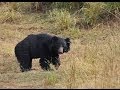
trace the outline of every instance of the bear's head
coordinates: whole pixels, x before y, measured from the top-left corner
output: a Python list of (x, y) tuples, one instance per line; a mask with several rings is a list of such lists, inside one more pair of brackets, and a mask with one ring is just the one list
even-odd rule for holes
[(55, 36), (53, 36), (52, 39), (52, 51), (53, 51), (58, 54), (62, 54), (68, 52), (70, 49), (70, 45), (71, 41), (70, 43), (70, 38), (64, 38), (66, 39)]
[(70, 42), (71, 44), (70, 38), (67, 38), (65, 39), (66, 43), (66, 47), (64, 48), (64, 52), (68, 52), (70, 49)]

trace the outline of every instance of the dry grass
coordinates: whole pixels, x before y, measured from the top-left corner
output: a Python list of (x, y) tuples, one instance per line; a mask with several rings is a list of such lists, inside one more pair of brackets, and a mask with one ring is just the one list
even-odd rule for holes
[(72, 40), (71, 51), (65, 54), (60, 56), (62, 64), (61, 65), (59, 69), (60, 70), (48, 72), (42, 71), (39, 65), (38, 60), (33, 60), (33, 69), (36, 69), (29, 72), (25, 72), (23, 73), (19, 71), (19, 69), (18, 64), (14, 55), (14, 49), (15, 45), (27, 35), (31, 33), (33, 33), (48, 32), (43, 29), (40, 28), (41, 24), (33, 24), (27, 23), (25, 24), (0, 24), (1, 29), (0, 38), (1, 47), (0, 48), (0, 88), (120, 88), (120, 66), (119, 68), (120, 60), (120, 27), (119, 23), (112, 23), (112, 26), (108, 25), (101, 25), (94, 28), (92, 30), (86, 31), (81, 30), (80, 37), (80, 39)]
[[(1, 19), (0, 26), (0, 88), (67, 88), (71, 89), (76, 88), (120, 88), (120, 66), (119, 68), (120, 60), (120, 26), (119, 22), (117, 23), (108, 23), (105, 25), (102, 23), (99, 25), (90, 30), (81, 30), (78, 28), (76, 28), (73, 22), (74, 18), (72, 18), (68, 12), (60, 13), (56, 11), (53, 12), (53, 15), (56, 14), (57, 26), (54, 26), (54, 23), (48, 22), (47, 18), (41, 17), (44, 15), (36, 14), (26, 14), (24, 15), (15, 11), (12, 11), (12, 8), (8, 7), (0, 9), (0, 12), (4, 13), (0, 15), (0, 21)], [(23, 73), (19, 71), (19, 66), (17, 62), (16, 58), (14, 54), (14, 49), (15, 45), (29, 34), (34, 33), (41, 33), (39, 32), (49, 33), (54, 31), (59, 30), (59, 28), (62, 28), (66, 30), (61, 31), (61, 29), (60, 34), (69, 36), (72, 38), (80, 38), (72, 40), (72, 43), (70, 52), (60, 56), (61, 60), (61, 65), (59, 69), (60, 70), (50, 71), (46, 72), (41, 70), (38, 59), (34, 60), (33, 61), (33, 70), (29, 72), (25, 72)], [(68, 28), (67, 31), (64, 27), (64, 24)], [(52, 15), (50, 19), (54, 19)], [(65, 20), (66, 21), (61, 21), (61, 20)], [(58, 16), (61, 15), (61, 17)], [(50, 29), (51, 31), (48, 30)]]

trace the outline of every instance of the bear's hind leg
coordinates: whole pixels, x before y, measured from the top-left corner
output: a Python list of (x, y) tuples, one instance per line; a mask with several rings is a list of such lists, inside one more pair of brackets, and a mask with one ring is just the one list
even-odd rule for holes
[(31, 69), (32, 65), (32, 60), (31, 60), (29, 55), (27, 54), (26, 54), (22, 55), (22, 56), (18, 58), (18, 62), (20, 63), (20, 68), (22, 72), (27, 71), (29, 71)]

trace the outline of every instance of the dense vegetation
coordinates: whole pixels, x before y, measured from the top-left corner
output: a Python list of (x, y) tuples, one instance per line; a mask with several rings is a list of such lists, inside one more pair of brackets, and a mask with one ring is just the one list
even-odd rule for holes
[[(28, 18), (29, 21), (36, 22), (41, 22), (41, 20), (42, 20), (44, 24), (49, 22), (51, 23), (47, 26), (45, 27), (49, 27), (50, 26), (52, 28), (49, 28), (50, 31), (55, 34), (63, 34), (71, 36), (74, 38), (79, 38), (79, 35), (78, 35), (81, 28), (83, 28), (87, 29), (92, 28), (97, 25), (101, 23), (104, 23), (112, 21), (120, 21), (120, 13), (119, 15), (120, 9), (120, 3), (118, 2), (95, 2), (97, 3), (91, 2), (52, 2), (21, 2), (15, 3), (17, 2), (13, 2), (9, 3), (1, 3), (2, 10), (0, 10), (0, 13), (2, 13), (0, 16), (0, 23), (7, 23), (5, 22), (14, 23), (21, 23)], [(28, 15), (34, 15), (30, 20)], [(52, 24), (52, 27), (51, 26)]]

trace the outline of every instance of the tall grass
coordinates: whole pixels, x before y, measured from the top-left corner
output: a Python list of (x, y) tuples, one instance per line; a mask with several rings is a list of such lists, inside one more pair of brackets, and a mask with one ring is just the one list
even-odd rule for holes
[(103, 3), (99, 2), (101, 3), (97, 2), (95, 3), (91, 2), (89, 3), (85, 3), (84, 7), (82, 8), (83, 16), (82, 14), (83, 18), (83, 21), (82, 19), (83, 24), (86, 23), (91, 26), (97, 23), (97, 20), (98, 22), (100, 18), (98, 17), (100, 13), (101, 14), (102, 13), (104, 8), (105, 8), (106, 4), (104, 3)]
[(53, 9), (53, 10), (49, 12), (48, 21), (51, 23), (49, 29), (51, 30), (49, 31), (55, 34), (59, 34), (60, 36), (60, 34), (64, 36), (65, 36), (65, 35), (70, 37), (71, 35), (73, 39), (74, 38), (78, 38), (79, 36), (79, 30), (76, 26), (76, 20), (77, 22), (76, 18), (71, 15), (68, 11), (64, 9), (59, 9), (61, 10), (57, 9)]
[(52, 3), (52, 5), (53, 10), (54, 8), (61, 9), (65, 9), (73, 13), (73, 12), (82, 8), (84, 4), (83, 2), (56, 2)]
[[(120, 17), (119, 11), (120, 13), (120, 7), (119, 2), (113, 2), (115, 3), (109, 2), (94, 2), (96, 3), (90, 2), (56, 2), (21, 2), (17, 3), (15, 2), (11, 2), (13, 3), (2, 4), (1, 8), (2, 7), (4, 7), (3, 10), (0, 10), (2, 14), (1, 15), (1, 22), (15, 22), (16, 20), (16, 24), (18, 21), (22, 21), (21, 19), (23, 14), (29, 13), (42, 13), (42, 11), (44, 11), (47, 13), (43, 13), (50, 17), (47, 18), (52, 18), (52, 22), (53, 20), (55, 23), (55, 25), (59, 30), (64, 29), (71, 28), (74, 24), (74, 28), (75, 26), (84, 27), (88, 27), (89, 29), (89, 26), (92, 27), (101, 22), (104, 21), (106, 22), (106, 20), (109, 21), (113, 19), (114, 18), (116, 18), (116, 20), (120, 20), (119, 15)], [(74, 19), (76, 18), (77, 20)], [(45, 10), (42, 10), (43, 9)], [(48, 13), (49, 12), (51, 13)]]
[(0, 11), (1, 15), (0, 13), (0, 23), (7, 23), (5, 22), (12, 23), (19, 23), (17, 22), (21, 21), (22, 16), (19, 12), (14, 10), (13, 7), (9, 6), (11, 5), (6, 5), (6, 3), (4, 6), (0, 7), (1, 8)]

